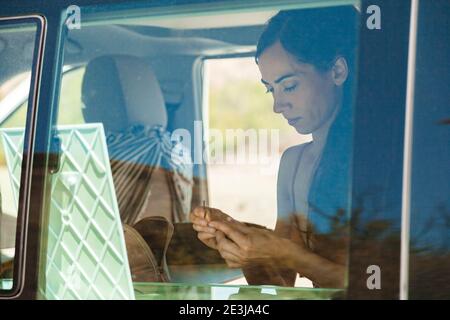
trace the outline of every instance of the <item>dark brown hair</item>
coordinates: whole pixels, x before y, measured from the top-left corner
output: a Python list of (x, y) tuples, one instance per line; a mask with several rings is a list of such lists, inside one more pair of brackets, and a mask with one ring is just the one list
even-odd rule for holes
[(346, 59), (349, 65), (353, 64), (355, 54), (356, 38), (356, 33), (358, 29), (358, 12), (353, 6), (341, 6), (337, 7), (306, 9), (301, 9), (285, 11), (281, 11), (269, 20), (258, 42), (255, 58), (257, 63), (260, 56), (265, 50), (274, 44), (279, 41), (285, 50), (296, 58), (298, 61), (311, 64), (320, 70), (327, 70), (333, 65), (336, 58), (342, 56)]

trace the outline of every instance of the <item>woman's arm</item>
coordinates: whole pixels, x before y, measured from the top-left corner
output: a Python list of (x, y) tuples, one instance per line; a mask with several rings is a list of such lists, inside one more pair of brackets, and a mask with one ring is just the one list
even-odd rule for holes
[(344, 287), (345, 269), (345, 265), (334, 262), (311, 251), (304, 246), (289, 239), (279, 237), (273, 231), (248, 227), (239, 223), (218, 221), (208, 223), (208, 225), (220, 231), (221, 235), (216, 238), (217, 242), (217, 248), (224, 259), (228, 260), (235, 267), (248, 268), (254, 266), (262, 265), (280, 267), (293, 270), (310, 279), (316, 285), (320, 287), (340, 288)]
[[(230, 267), (241, 267), (249, 284), (267, 284), (285, 286), (294, 286), (297, 272), (311, 280), (317, 286), (339, 288), (344, 287), (345, 264), (333, 261), (311, 251), (299, 242), (294, 242), (279, 234), (283, 228), (278, 224), (276, 233), (270, 230), (252, 225), (247, 225), (232, 219), (218, 209), (198, 207), (191, 214), (191, 219), (194, 223), (194, 228), (198, 233), (199, 239), (213, 249), (217, 249)], [(333, 244), (329, 243), (332, 247), (333, 251), (339, 250)]]
[(345, 282), (346, 265), (341, 263), (332, 261), (320, 255), (300, 246), (294, 242), (286, 239), (285, 245), (282, 251), (281, 261), (285, 261), (287, 267), (298, 271), (303, 276), (311, 280), (316, 286), (324, 288), (344, 288)]

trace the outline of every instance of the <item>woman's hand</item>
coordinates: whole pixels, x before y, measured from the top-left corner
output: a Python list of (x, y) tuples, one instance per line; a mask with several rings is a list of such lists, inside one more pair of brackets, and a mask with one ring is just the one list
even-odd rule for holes
[(345, 276), (346, 266), (329, 260), (310, 251), (306, 247), (302, 242), (296, 242), (279, 236), (270, 230), (247, 226), (237, 221), (215, 221), (207, 224), (216, 230), (216, 243), (217, 249), (225, 260), (229, 267), (241, 268), (262, 265), (268, 265), (281, 266), (284, 268), (293, 270), (312, 280), (316, 284), (321, 287), (336, 288), (343, 288), (345, 284)]
[(235, 221), (212, 221), (207, 225), (217, 230), (216, 237), (216, 246), (218, 251), (230, 267), (242, 267), (254, 264), (279, 262), (285, 259), (289, 256), (290, 241), (280, 237), (270, 230), (246, 226), (245, 224)]
[(193, 229), (197, 231), (199, 240), (209, 247), (213, 249), (217, 249), (216, 233), (216, 229), (208, 226), (208, 223), (212, 221), (232, 221), (233, 219), (229, 216), (218, 209), (200, 206), (193, 210), (190, 214), (190, 219), (193, 224)]

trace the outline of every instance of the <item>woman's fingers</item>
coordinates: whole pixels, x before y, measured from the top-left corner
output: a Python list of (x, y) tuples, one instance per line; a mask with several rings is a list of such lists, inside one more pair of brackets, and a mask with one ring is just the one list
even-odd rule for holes
[(233, 219), (229, 219), (231, 220), (227, 220), (230, 225), (231, 226), (244, 234), (247, 234), (251, 232), (252, 230), (252, 228), (243, 223)]
[(190, 218), (192, 223), (194, 219), (198, 218), (209, 221), (216, 221), (214, 220), (223, 221), (229, 221), (233, 220), (229, 215), (216, 208), (209, 207), (203, 206), (197, 206), (190, 214)]
[(195, 219), (200, 219), (206, 221), (206, 217), (208, 210), (207, 208), (202, 206), (197, 206), (190, 214), (190, 219), (193, 223)]
[(239, 267), (243, 265), (244, 261), (242, 257), (241, 249), (233, 242), (226, 238), (224, 233), (217, 231), (216, 236), (217, 245), (217, 249), (222, 257), (226, 260), (228, 266), (233, 267)]
[(208, 225), (208, 221), (204, 219), (195, 217), (196, 218), (191, 219), (191, 222), (194, 224), (202, 226), (206, 226)]
[(206, 217), (208, 221), (227, 221), (228, 219), (232, 219), (230, 216), (218, 209), (214, 208), (208, 208), (208, 211)]
[(236, 228), (236, 224), (233, 224), (225, 222), (213, 221), (208, 224), (208, 226), (212, 227), (222, 232), (230, 239), (236, 243), (239, 247), (246, 246), (248, 243), (248, 239), (245, 233), (244, 233)]
[(193, 225), (193, 229), (198, 232), (202, 232), (212, 234), (214, 235), (216, 231), (216, 229), (211, 227), (205, 227), (200, 225), (194, 224)]
[(198, 232), (197, 236), (199, 240), (212, 249), (216, 249), (217, 243), (215, 237), (216, 229), (212, 228), (207, 225), (208, 221), (204, 217), (204, 208), (200, 207), (196, 207), (190, 214), (190, 219), (193, 224), (193, 229)]
[(214, 235), (213, 235), (206, 233), (198, 233), (197, 236), (199, 240), (207, 246), (213, 249), (217, 249), (217, 242)]
[(204, 206), (200, 207), (196, 207), (190, 214), (190, 220), (195, 224), (204, 225), (206, 226), (208, 222), (216, 220), (224, 220), (229, 216), (222, 212), (218, 209), (207, 207), (202, 207)]
[(216, 236), (218, 250), (222, 252), (227, 252), (231, 254), (240, 260), (244, 257), (241, 250), (236, 244), (225, 237), (221, 238)]
[(204, 240), (214, 239), (216, 238), (214, 234), (209, 233), (199, 232), (197, 235), (199, 239), (203, 241)]
[(228, 265), (229, 265), (229, 261), (230, 262), (236, 265), (242, 265), (242, 259), (232, 252), (228, 251), (218, 242), (217, 241), (216, 246), (217, 250), (224, 260), (226, 260)]
[[(223, 222), (229, 226), (231, 228), (241, 232), (241, 233), (246, 234), (250, 233), (252, 230), (252, 229), (243, 223), (233, 219), (230, 216), (229, 219), (224, 220), (226, 221), (220, 221), (218, 222)], [(209, 222), (207, 226), (211, 226)]]
[(195, 216), (202, 217), (204, 218), (207, 210), (206, 211), (206, 207), (201, 206), (197, 206), (192, 212)]
[(197, 231), (198, 232), (202, 232), (213, 233), (217, 230), (213, 228), (208, 226), (208, 221), (205, 219), (201, 218), (196, 215), (191, 213), (191, 220), (193, 224), (193, 229)]

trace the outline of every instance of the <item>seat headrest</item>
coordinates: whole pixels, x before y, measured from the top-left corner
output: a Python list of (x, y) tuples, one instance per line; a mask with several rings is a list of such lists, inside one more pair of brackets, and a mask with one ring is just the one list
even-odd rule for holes
[(82, 100), (84, 104), (83, 115), (86, 122), (103, 122), (106, 131), (122, 131), (132, 125), (140, 124), (147, 126), (159, 125), (167, 128), (167, 113), (162, 92), (157, 79), (150, 66), (143, 60), (137, 57), (121, 55), (109, 55), (96, 58), (89, 62), (86, 68), (82, 85)]

